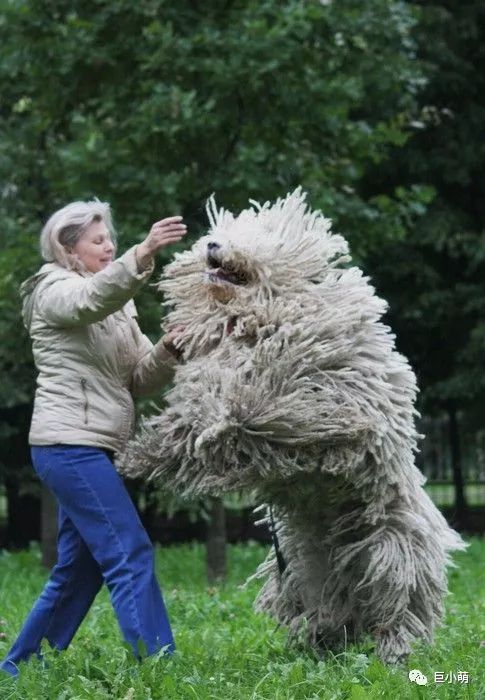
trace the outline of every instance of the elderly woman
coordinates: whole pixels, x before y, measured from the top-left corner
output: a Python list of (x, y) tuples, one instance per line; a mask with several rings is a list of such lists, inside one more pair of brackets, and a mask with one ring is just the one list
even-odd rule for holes
[(66, 649), (104, 581), (107, 585), (123, 636), (139, 659), (141, 649), (150, 655), (164, 648), (169, 654), (174, 648), (173, 636), (154, 569), (153, 548), (113, 462), (113, 455), (122, 449), (134, 428), (134, 397), (161, 389), (170, 379), (179, 354), (177, 347), (182, 327), (174, 328), (154, 346), (140, 330), (132, 297), (154, 271), (153, 255), (160, 249), (181, 239), (187, 230), (179, 215), (156, 222), (143, 242), (113, 261), (115, 246), (109, 205), (96, 200), (72, 203), (53, 214), (41, 233), (41, 252), (47, 263), (22, 285), (23, 319), (32, 339), (34, 359), (39, 374), (29, 441), (35, 471), (59, 502), (58, 560), (44, 589), (28, 617), (18, 637), (0, 667), (12, 675), (18, 675), (18, 663), (39, 651), (43, 638), (55, 649)]

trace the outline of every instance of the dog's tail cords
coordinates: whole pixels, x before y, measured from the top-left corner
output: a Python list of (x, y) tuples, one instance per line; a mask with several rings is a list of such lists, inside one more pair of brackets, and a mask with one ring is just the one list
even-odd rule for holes
[(279, 571), (281, 577), (285, 570), (287, 565), (285, 560), (280, 549), (276, 529), (276, 527), (273, 515), (273, 510), (272, 506), (269, 507), (270, 521), (270, 531), (274, 547)]

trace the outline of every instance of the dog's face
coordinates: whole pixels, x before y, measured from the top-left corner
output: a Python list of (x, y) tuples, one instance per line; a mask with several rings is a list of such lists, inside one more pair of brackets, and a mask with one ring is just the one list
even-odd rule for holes
[(208, 287), (209, 294), (216, 300), (222, 303), (227, 303), (239, 293), (238, 286), (246, 289), (259, 283), (257, 270), (253, 266), (249, 255), (225, 242), (220, 243), (214, 240), (207, 241), (205, 260), (206, 264), (204, 279)]
[(200, 255), (206, 266), (204, 278), (212, 296), (223, 303), (239, 297), (247, 303), (253, 298), (260, 303), (263, 299), (297, 294), (312, 284), (323, 280), (332, 260), (349, 252), (343, 237), (330, 234), (330, 221), (317, 212), (313, 214), (306, 211), (305, 196), (298, 190), (272, 206), (268, 204), (261, 207), (257, 205), (240, 213), (237, 217), (223, 210), (217, 210), (212, 199), (209, 213), (211, 226), (208, 234), (200, 239), (193, 249), (194, 254)]
[[(296, 293), (306, 285), (323, 280), (331, 264), (336, 258), (347, 255), (348, 247), (342, 236), (330, 233), (331, 222), (319, 212), (313, 213), (307, 210), (304, 193), (298, 190), (272, 205), (268, 203), (262, 206), (255, 203), (236, 217), (223, 209), (217, 210), (213, 199), (209, 200), (208, 209), (210, 227), (207, 235), (201, 237), (190, 250), (176, 256), (174, 262), (167, 267), (167, 275), (173, 278), (196, 273), (215, 298), (228, 301), (239, 296), (246, 301), (253, 297), (261, 299), (263, 289), (272, 295)], [(200, 292), (199, 285), (195, 285), (194, 296)]]
[(230, 319), (239, 320), (238, 333), (253, 336), (256, 329), (279, 321), (274, 317), (280, 315), (276, 307), (290, 304), (314, 294), (315, 284), (323, 282), (336, 264), (344, 259), (348, 251), (347, 243), (341, 236), (330, 233), (330, 221), (317, 212), (308, 211), (304, 193), (299, 189), (283, 199), (261, 206), (255, 203), (237, 216), (216, 207), (212, 198), (208, 205), (210, 228), (189, 250), (175, 255), (174, 261), (165, 268), (164, 277), (159, 286), (165, 292), (166, 304), (173, 307), (168, 321), (184, 324), (188, 329), (188, 335), (201, 335), (201, 325), (213, 339), (222, 337)]

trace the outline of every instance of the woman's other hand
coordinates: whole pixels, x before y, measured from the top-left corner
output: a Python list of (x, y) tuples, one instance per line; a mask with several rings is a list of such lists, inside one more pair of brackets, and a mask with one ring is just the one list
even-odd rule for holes
[(162, 342), (166, 349), (178, 359), (181, 355), (182, 351), (178, 342), (180, 339), (186, 327), (187, 326), (181, 325), (177, 325), (170, 328), (169, 332), (162, 337)]
[(163, 219), (154, 223), (151, 228), (149, 233), (143, 242), (138, 245), (136, 251), (136, 257), (138, 265), (142, 269), (148, 267), (155, 253), (162, 248), (172, 243), (179, 241), (185, 234), (187, 229), (181, 216), (176, 216)]

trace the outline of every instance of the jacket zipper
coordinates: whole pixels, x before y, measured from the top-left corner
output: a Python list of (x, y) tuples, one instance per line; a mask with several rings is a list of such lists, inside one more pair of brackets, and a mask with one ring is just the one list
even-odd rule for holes
[(81, 378), (81, 386), (84, 398), (84, 423), (87, 424), (88, 422), (88, 413), (89, 405), (87, 391), (86, 386), (87, 388), (87, 382), (85, 378)]

